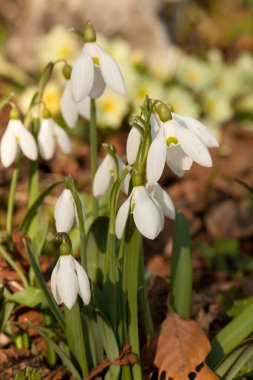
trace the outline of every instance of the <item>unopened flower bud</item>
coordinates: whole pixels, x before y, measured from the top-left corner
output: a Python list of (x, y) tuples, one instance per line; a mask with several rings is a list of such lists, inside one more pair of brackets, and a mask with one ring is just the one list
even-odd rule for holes
[(84, 32), (84, 38), (85, 42), (96, 42), (96, 33), (95, 29), (90, 21), (89, 21), (85, 27)]
[(19, 112), (16, 107), (13, 107), (10, 112), (10, 116), (9, 114), (10, 119), (15, 120), (19, 120), (20, 118), (20, 116)]
[(44, 108), (42, 112), (42, 118), (45, 119), (51, 118), (52, 115), (51, 114), (49, 110), (45, 107)]
[(68, 80), (70, 79), (71, 75), (72, 69), (71, 65), (70, 65), (66, 63), (63, 68), (63, 74), (65, 79)]
[(156, 110), (158, 114), (161, 121), (164, 122), (171, 120), (172, 118), (171, 112), (169, 108), (164, 104), (160, 103), (156, 108)]

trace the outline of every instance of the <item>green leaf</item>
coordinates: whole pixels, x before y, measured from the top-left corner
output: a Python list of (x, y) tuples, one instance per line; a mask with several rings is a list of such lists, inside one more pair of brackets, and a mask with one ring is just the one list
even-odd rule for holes
[(10, 316), (15, 305), (14, 303), (5, 303), (3, 298), (11, 294), (10, 293), (7, 288), (6, 288), (3, 286), (1, 286), (1, 293), (0, 312), (0, 332), (3, 332), (5, 329)]
[(64, 182), (62, 181), (57, 181), (50, 185), (45, 189), (41, 192), (30, 208), (28, 209), (27, 213), (26, 213), (22, 223), (20, 226), (20, 231), (26, 234), (29, 228), (31, 222), (35, 215), (38, 208), (42, 203), (45, 197), (58, 185)]
[(7, 302), (13, 302), (29, 307), (33, 308), (38, 306), (42, 308), (46, 308), (48, 307), (48, 303), (41, 289), (38, 289), (34, 287), (27, 287), (21, 291), (10, 295), (5, 298)]
[(26, 241), (25, 240), (25, 244), (29, 259), (40, 287), (45, 297), (52, 312), (57, 320), (59, 324), (62, 328), (64, 331), (65, 326), (64, 319), (62, 314), (59, 308), (52, 295), (49, 291), (46, 283), (34, 257), (33, 253), (30, 248)]
[(253, 356), (253, 338), (245, 340), (240, 346), (239, 346), (228, 355), (225, 358), (215, 369), (216, 373), (223, 378), (227, 380), (232, 380), (244, 366), (247, 361)]
[(0, 99), (0, 110), (2, 110), (2, 109), (11, 99), (14, 95), (14, 93), (11, 93), (10, 95), (3, 97)]
[[(105, 315), (99, 311), (97, 311), (97, 322), (99, 331), (101, 338), (107, 357), (112, 361), (119, 357), (119, 350), (117, 342), (112, 328), (109, 321)], [(106, 380), (116, 380), (118, 377), (120, 373), (120, 366), (116, 365), (111, 365), (105, 377)]]
[(192, 280), (192, 263), (191, 240), (188, 224), (182, 212), (178, 212), (176, 216), (173, 232), (173, 240), (172, 263), (172, 274), (171, 297), (171, 301), (174, 311), (182, 317), (182, 318), (189, 319), (191, 315)]
[(51, 336), (53, 335), (50, 329), (44, 327), (44, 328), (37, 326), (30, 322), (25, 322), (27, 323), (14, 323), (21, 326), (31, 327), (40, 335), (50, 344), (62, 361), (63, 363), (72, 374), (76, 380), (82, 380), (82, 378), (70, 359), (66, 354), (60, 347), (58, 343), (57, 345), (51, 337), (50, 339), (50, 334)]
[(89, 230), (87, 237), (86, 251), (87, 257), (87, 272), (89, 277), (92, 281), (96, 283), (97, 281), (101, 283), (103, 278), (104, 271), (105, 265), (105, 257), (107, 241), (109, 222), (109, 218), (105, 217), (98, 217), (92, 224)]
[(235, 318), (222, 329), (212, 341), (212, 348), (210, 353), (207, 359), (207, 363), (212, 369), (222, 360), (224, 356), (228, 354), (234, 349), (248, 336), (253, 332), (253, 301), (246, 309)]
[(253, 301), (253, 297), (250, 297), (246, 299), (235, 300), (232, 307), (227, 311), (227, 315), (232, 318), (233, 318), (237, 316), (250, 305)]

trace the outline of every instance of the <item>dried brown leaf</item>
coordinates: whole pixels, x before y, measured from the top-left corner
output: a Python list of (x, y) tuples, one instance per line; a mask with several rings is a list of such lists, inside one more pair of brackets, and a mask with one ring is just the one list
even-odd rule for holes
[(195, 321), (183, 320), (176, 314), (170, 313), (162, 324), (161, 329), (156, 342), (156, 350), (154, 360), (154, 364), (159, 370), (159, 375), (165, 372), (166, 376), (166, 380), (172, 379), (175, 380), (184, 380), (193, 379), (198, 380), (202, 379), (209, 380), (215, 380), (220, 379), (204, 363), (206, 357), (210, 350), (210, 343), (203, 331)]

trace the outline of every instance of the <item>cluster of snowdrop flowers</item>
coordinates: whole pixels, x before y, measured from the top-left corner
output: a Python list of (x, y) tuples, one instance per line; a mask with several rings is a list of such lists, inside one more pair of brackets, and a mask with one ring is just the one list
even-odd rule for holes
[(115, 92), (124, 95), (125, 93), (125, 84), (120, 70), (114, 59), (96, 43), (96, 33), (92, 25), (88, 23), (84, 31), (84, 36), (85, 44), (79, 57), (73, 67), (73, 69), (68, 65), (65, 66), (64, 74), (66, 81), (61, 102), (61, 112), (66, 122), (70, 127), (74, 127), (79, 114), (87, 119), (90, 119), (90, 100), (99, 98), (104, 92), (106, 85)]
[[(218, 147), (218, 142), (203, 124), (193, 118), (172, 113), (167, 106), (160, 102), (152, 102), (152, 107), (146, 127), (135, 123), (128, 136), (126, 151), (129, 165), (133, 166), (132, 175), (132, 189), (127, 199), (120, 207), (116, 219), (116, 234), (118, 238), (122, 237), (129, 213), (133, 213), (133, 218), (136, 226), (142, 235), (150, 239), (156, 238), (163, 228), (165, 216), (171, 219), (175, 219), (175, 209), (172, 201), (168, 193), (157, 183), (161, 176), (166, 162), (174, 173), (181, 177), (188, 170), (189, 170), (194, 162), (206, 167), (210, 167), (212, 162), (208, 147)], [(112, 179), (109, 168), (112, 163), (109, 164), (109, 157), (106, 157), (97, 171), (97, 175), (99, 178), (99, 184), (105, 183), (109, 183)], [(140, 169), (137, 162), (140, 157), (145, 157), (144, 163)], [(144, 135), (150, 136), (150, 141), (147, 146), (147, 138), (144, 143)], [(145, 122), (145, 118), (137, 117), (137, 122)], [(142, 150), (142, 144), (146, 150), (140, 154)], [(137, 181), (133, 179), (137, 172)], [(97, 185), (93, 191), (96, 194)], [(148, 131), (148, 134), (145, 133), (145, 127)], [(109, 186), (104, 186), (104, 189)]]
[(86, 305), (90, 303), (91, 294), (90, 285), (88, 277), (85, 271), (79, 263), (75, 260), (71, 254), (71, 249), (70, 240), (65, 234), (61, 234), (64, 235), (62, 243), (60, 249), (60, 256), (56, 264), (51, 276), (51, 287), (53, 295), (55, 299), (58, 304), (64, 303), (68, 309), (71, 309), (75, 303), (78, 293)]

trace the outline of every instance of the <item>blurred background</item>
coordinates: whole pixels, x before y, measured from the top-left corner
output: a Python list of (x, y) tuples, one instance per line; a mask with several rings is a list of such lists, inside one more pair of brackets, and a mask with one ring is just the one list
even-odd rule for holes
[[(16, 101), (21, 111), (26, 112), (40, 73), (48, 62), (63, 58), (72, 64), (80, 53), (83, 42), (77, 35), (68, 30), (74, 27), (82, 31), (87, 20), (91, 20), (98, 32), (98, 40), (102, 47), (111, 53), (120, 66), (126, 82), (127, 92), (125, 98), (107, 90), (97, 102), (98, 110), (99, 143), (106, 141), (115, 144), (118, 154), (125, 155), (125, 144), (132, 113), (139, 112), (139, 106), (147, 95), (167, 102), (176, 113), (191, 116), (200, 120), (216, 135), (220, 142), (220, 148), (211, 151), (214, 164), (210, 170), (194, 164), (192, 169), (180, 180), (166, 169), (160, 183), (169, 191), (177, 209), (184, 211), (190, 223), (194, 249), (195, 299), (196, 313), (195, 317), (206, 330), (212, 330), (211, 334), (221, 327), (219, 321), (236, 315), (253, 296), (253, 207), (252, 192), (234, 179), (253, 186), (253, 0), (106, 0), (74, 0), (70, 1), (64, 0), (0, 0), (0, 96), (14, 92)], [(42, 185), (70, 173), (77, 182), (79, 189), (90, 191), (89, 172), (89, 147), (78, 138), (87, 134), (86, 124), (80, 119), (75, 130), (68, 130), (60, 114), (59, 107), (64, 81), (59, 64), (45, 90), (44, 100), (57, 121), (72, 135), (73, 153), (69, 158), (59, 152), (51, 161), (40, 163)], [(165, 229), (157, 240), (145, 242), (146, 265), (153, 274), (165, 279), (169, 274), (171, 251), (171, 224), (166, 220)], [(7, 171), (0, 167), (1, 177), (1, 209), (5, 208), (11, 171)], [(17, 208), (25, 204), (27, 196), (24, 173), (16, 196)], [(167, 283), (157, 281), (156, 300), (166, 296)], [(0, 116), (0, 134), (4, 132), (9, 114), (4, 109)], [(164, 318), (163, 314), (156, 313), (155, 318)]]

